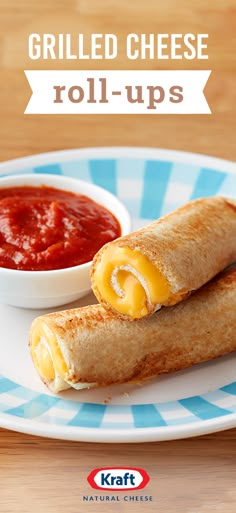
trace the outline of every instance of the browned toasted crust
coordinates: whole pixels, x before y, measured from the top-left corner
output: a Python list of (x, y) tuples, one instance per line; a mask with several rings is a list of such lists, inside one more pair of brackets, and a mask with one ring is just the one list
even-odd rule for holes
[[(192, 291), (196, 290), (206, 283), (225, 268), (236, 260), (236, 200), (220, 197), (198, 199), (191, 202), (137, 231), (108, 243), (95, 255), (91, 271), (92, 288), (99, 302), (107, 308), (113, 309), (103, 297), (96, 283), (95, 274), (96, 267), (108, 248), (117, 247), (128, 247), (141, 253), (161, 272), (170, 284), (171, 292), (170, 296), (162, 305), (171, 306), (186, 298)], [(149, 304), (148, 309), (150, 315), (155, 309), (156, 305)]]
[[(100, 305), (94, 305), (82, 308), (49, 314), (40, 318), (55, 335), (58, 343), (66, 357), (67, 364), (70, 369), (67, 378), (72, 382), (77, 383), (81, 382), (96, 383), (96, 387), (131, 381), (141, 381), (159, 374), (171, 372), (188, 367), (197, 363), (213, 359), (236, 350), (236, 269), (231, 269), (217, 277), (186, 300), (173, 307), (164, 308), (150, 317), (133, 322), (118, 318), (115, 314), (105, 309)], [(37, 319), (33, 322), (32, 329), (37, 326)]]

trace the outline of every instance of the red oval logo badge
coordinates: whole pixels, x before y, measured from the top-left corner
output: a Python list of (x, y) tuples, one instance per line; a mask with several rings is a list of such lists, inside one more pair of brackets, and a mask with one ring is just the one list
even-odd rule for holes
[(105, 468), (99, 468), (92, 470), (87, 479), (91, 487), (95, 489), (104, 490), (114, 490), (118, 491), (131, 490), (135, 490), (144, 488), (149, 482), (150, 478), (146, 471), (140, 468), (120, 467), (107, 467)]

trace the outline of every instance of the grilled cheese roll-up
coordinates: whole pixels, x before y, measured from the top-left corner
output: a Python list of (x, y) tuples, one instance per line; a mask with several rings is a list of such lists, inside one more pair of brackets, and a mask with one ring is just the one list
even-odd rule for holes
[(43, 382), (55, 393), (71, 387), (78, 389), (102, 386), (133, 381), (138, 382), (162, 373), (173, 372), (220, 356), (236, 350), (236, 267), (218, 276), (184, 301), (175, 306), (163, 309), (149, 317), (132, 322), (119, 317), (100, 305), (95, 305), (48, 314), (35, 319), (32, 324), (30, 334), (30, 349), (34, 365)]
[(210, 197), (193, 201), (137, 231), (106, 244), (94, 257), (91, 273), (91, 280), (94, 293), (100, 303), (122, 315), (134, 320), (153, 313), (162, 306), (172, 306), (188, 296), (193, 291), (199, 288), (236, 260), (236, 200), (220, 197)]

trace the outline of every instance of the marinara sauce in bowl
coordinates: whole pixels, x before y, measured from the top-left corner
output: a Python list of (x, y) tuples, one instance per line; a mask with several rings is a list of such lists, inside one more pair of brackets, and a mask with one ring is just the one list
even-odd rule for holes
[(32, 308), (44, 308), (66, 304), (87, 294), (91, 289), (89, 273), (93, 256), (104, 244), (130, 232), (131, 226), (130, 215), (122, 203), (113, 195), (106, 190), (92, 184), (71, 178), (44, 174), (33, 174), (31, 175), (18, 175), (1, 178), (0, 183), (0, 300), (10, 305)]

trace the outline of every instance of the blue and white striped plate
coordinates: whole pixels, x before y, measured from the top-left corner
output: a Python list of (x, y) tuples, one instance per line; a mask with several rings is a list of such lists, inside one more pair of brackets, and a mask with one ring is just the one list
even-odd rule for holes
[[(115, 386), (103, 389), (63, 392), (59, 397), (49, 393), (34, 371), (27, 348), (28, 331), (32, 320), (40, 312), (0, 305), (1, 329), (0, 352), (0, 425), (6, 428), (38, 435), (64, 439), (100, 442), (135, 442), (174, 439), (217, 431), (236, 426), (236, 383), (235, 379), (236, 355), (231, 355), (179, 372), (157, 378), (140, 386), (130, 385)], [(134, 229), (142, 226), (194, 198), (215, 195), (236, 196), (236, 164), (205, 156), (167, 150), (136, 148), (94, 148), (80, 150), (71, 150), (28, 157), (0, 164), (0, 176), (17, 173), (52, 173), (75, 177), (100, 185), (119, 197), (129, 209), (134, 221)], [(90, 295), (70, 306), (80, 306), (94, 302), (94, 297)]]

